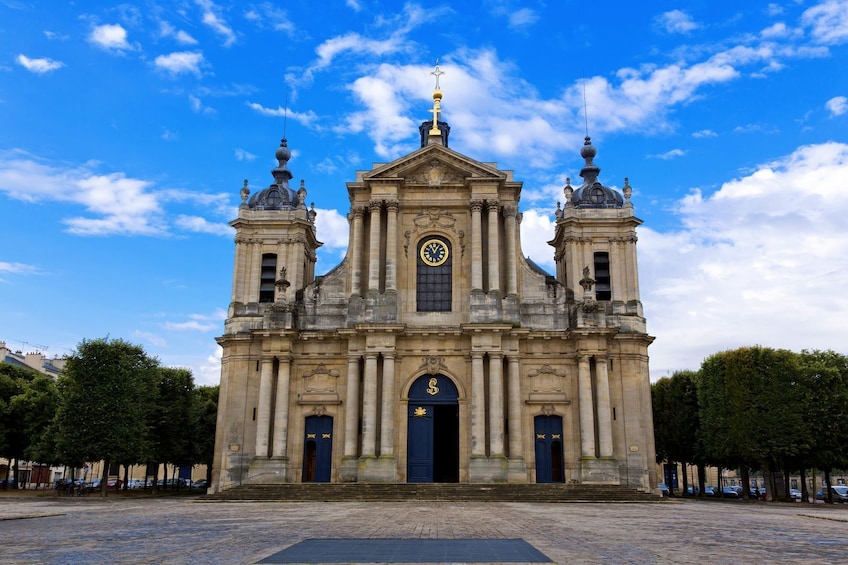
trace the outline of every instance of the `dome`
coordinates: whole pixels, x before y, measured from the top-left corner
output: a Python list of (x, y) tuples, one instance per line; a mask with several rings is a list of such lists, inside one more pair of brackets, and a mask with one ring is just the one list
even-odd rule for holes
[(297, 208), (299, 200), (296, 192), (289, 187), (288, 181), (292, 179), (293, 175), (287, 167), (287, 163), (291, 156), (291, 152), (287, 146), (287, 141), (284, 137), (275, 155), (279, 165), (271, 171), (275, 181), (268, 187), (253, 194), (247, 202), (248, 208), (258, 210), (293, 210)]
[(577, 208), (623, 208), (624, 200), (621, 194), (615, 190), (603, 185), (597, 180), (601, 169), (593, 164), (593, 160), (597, 153), (596, 149), (591, 143), (591, 139), (587, 136), (579, 154), (585, 159), (585, 165), (579, 174), (584, 180), (583, 186), (574, 190), (570, 203)]

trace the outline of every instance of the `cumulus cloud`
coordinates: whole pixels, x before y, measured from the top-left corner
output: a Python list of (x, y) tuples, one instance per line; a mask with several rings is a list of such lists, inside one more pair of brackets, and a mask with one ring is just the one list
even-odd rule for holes
[(302, 112), (298, 112), (279, 106), (275, 109), (266, 107), (258, 103), (252, 102), (246, 102), (249, 107), (263, 116), (284, 117), (289, 118), (306, 126), (314, 124), (317, 120), (317, 115), (312, 111)]
[(653, 157), (658, 158), (664, 160), (668, 160), (676, 158), (681, 157), (687, 153), (683, 149), (676, 148), (661, 154), (653, 155)]
[[(72, 203), (85, 210), (86, 214), (62, 219), (66, 231), (75, 235), (92, 236), (124, 235), (165, 236), (171, 232), (164, 204), (173, 201), (188, 201), (212, 208), (212, 213), (221, 213), (218, 196), (169, 190), (157, 190), (151, 181), (130, 177), (120, 172), (105, 173), (98, 171), (96, 164), (88, 163), (79, 166), (47, 164), (21, 151), (2, 151), (0, 155), (0, 190), (10, 198), (34, 203), (49, 202)], [(197, 222), (193, 226), (184, 221), (175, 223), (176, 227), (191, 231), (213, 231), (200, 229)], [(63, 190), (55, 190), (60, 185)]]
[(154, 63), (157, 68), (165, 71), (173, 75), (178, 75), (188, 73), (197, 76), (201, 76), (201, 66), (204, 62), (203, 54), (199, 52), (192, 52), (185, 51), (181, 52), (175, 52), (165, 55), (160, 55), (155, 58)]
[(16, 61), (22, 66), (33, 73), (40, 74), (44, 74), (60, 68), (64, 66), (64, 63), (48, 58), (36, 58), (32, 59), (20, 53), (16, 59)]
[(211, 116), (217, 114), (217, 112), (214, 108), (204, 105), (201, 99), (193, 95), (188, 96), (190, 106), (193, 112), (197, 113)]
[(717, 133), (709, 129), (701, 130), (692, 133), (692, 137), (697, 138), (718, 137)]
[(0, 261), (0, 283), (6, 282), (3, 275), (27, 275), (40, 274), (41, 270), (37, 266), (16, 262), (10, 262)]
[(183, 45), (195, 45), (199, 42), (187, 32), (183, 30), (178, 30), (168, 22), (162, 21), (160, 24), (160, 36), (168, 38), (172, 38), (179, 43)]
[(106, 50), (119, 52), (132, 50), (136, 48), (128, 42), (128, 35), (126, 29), (119, 24), (105, 24), (103, 25), (95, 26), (88, 38), (90, 42), (99, 47)]
[(175, 225), (184, 231), (198, 233), (204, 233), (213, 235), (232, 236), (233, 231), (226, 221), (212, 222), (205, 218), (198, 216), (182, 215), (178, 215), (175, 220)]
[(664, 13), (657, 17), (657, 24), (668, 33), (687, 33), (700, 27), (697, 23), (693, 21), (690, 15), (680, 10), (673, 10)]
[(256, 155), (253, 154), (245, 150), (237, 147), (234, 151), (236, 159), (240, 161), (252, 161), (256, 159)]
[(848, 3), (842, 0), (827, 0), (806, 10), (803, 14), (801, 19), (802, 25), (808, 28), (813, 39), (820, 43), (827, 45), (833, 45), (840, 44), (848, 40)]
[(826, 109), (830, 112), (831, 117), (840, 116), (848, 112), (848, 99), (844, 96), (838, 96), (831, 99), (827, 101), (825, 105)]

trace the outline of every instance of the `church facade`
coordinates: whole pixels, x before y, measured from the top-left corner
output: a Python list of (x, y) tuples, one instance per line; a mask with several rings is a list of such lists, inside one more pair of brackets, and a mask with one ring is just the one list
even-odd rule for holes
[(348, 183), (350, 242), (344, 261), (328, 273), (316, 277), (316, 212), (305, 204), (306, 190), (290, 188), (289, 151), (285, 138), (278, 150), (273, 184), (253, 194), (244, 186), (235, 229), (235, 260), (232, 297), (223, 335), (217, 339), (223, 351), (212, 492), (240, 485), (300, 482), (569, 482), (634, 486), (648, 491), (657, 485), (647, 349), (653, 338), (647, 334), (638, 286), (635, 216), (626, 179), (622, 193), (600, 184), (589, 137), (583, 147), (582, 186), (565, 186), (565, 205), (557, 204), (555, 229), (550, 242), (557, 272), (550, 275), (522, 254), (519, 229), (521, 182), (495, 164), (477, 161), (448, 148), (449, 124), (438, 119), (442, 94), (437, 85), (434, 95), (434, 119), (421, 124), (421, 148), (394, 161), (360, 172)]

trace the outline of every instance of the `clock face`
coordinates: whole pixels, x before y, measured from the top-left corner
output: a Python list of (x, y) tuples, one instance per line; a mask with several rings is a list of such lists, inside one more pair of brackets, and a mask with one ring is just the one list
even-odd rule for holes
[(420, 256), (423, 262), (430, 266), (438, 266), (442, 264), (448, 259), (449, 251), (445, 243), (436, 239), (432, 239), (425, 242), (421, 247), (420, 252)]

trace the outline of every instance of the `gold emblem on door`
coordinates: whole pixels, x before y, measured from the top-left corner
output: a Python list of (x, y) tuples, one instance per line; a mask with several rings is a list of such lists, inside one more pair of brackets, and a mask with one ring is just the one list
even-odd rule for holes
[(415, 408), (414, 413), (413, 413), (415, 417), (422, 417), (426, 416), (427, 413), (427, 409), (423, 407), (419, 406), (420, 407)]
[(438, 382), (437, 378), (434, 377), (429, 380), (428, 385), (429, 385), (426, 391), (429, 394), (434, 396), (439, 393)]

